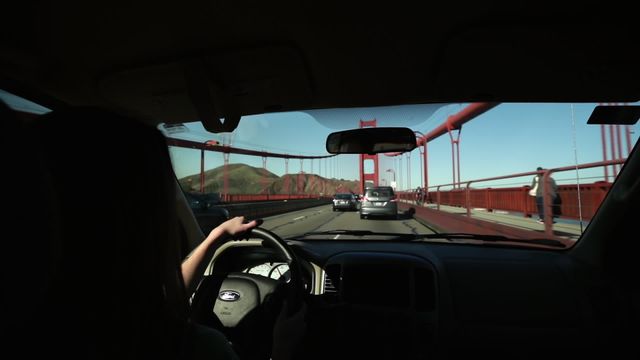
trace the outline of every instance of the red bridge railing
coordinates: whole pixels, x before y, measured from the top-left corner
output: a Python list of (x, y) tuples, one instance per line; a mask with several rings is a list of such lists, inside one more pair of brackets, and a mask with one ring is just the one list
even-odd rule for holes
[[(469, 201), (467, 205), (467, 189), (458, 189), (447, 191), (430, 191), (427, 198), (429, 203), (466, 208), (482, 208), (488, 211), (499, 210), (520, 213), (528, 217), (537, 212), (535, 197), (528, 196), (529, 186), (520, 187), (472, 189), (468, 190)], [(575, 219), (579, 219), (581, 214), (583, 219), (589, 220), (594, 216), (597, 209), (609, 190), (612, 184), (605, 182), (597, 182), (593, 183), (580, 185), (581, 211), (578, 205), (578, 185), (559, 185), (557, 191), (562, 201), (560, 208), (561, 217)], [(415, 200), (413, 193), (403, 192), (400, 197), (406, 200)]]
[(226, 194), (228, 195), (223, 195), (222, 200), (227, 203), (242, 202), (272, 201), (290, 200), (311, 199), (318, 199), (324, 198), (326, 197), (312, 194)]
[[(466, 181), (466, 187), (444, 191), (440, 190), (442, 187), (455, 186), (459, 184), (446, 184), (428, 187), (436, 191), (428, 191), (426, 198), (426, 203), (435, 203), (439, 211), (441, 205), (445, 205), (466, 208), (467, 216), (471, 216), (471, 210), (475, 208), (482, 208), (490, 211), (499, 210), (520, 213), (528, 217), (537, 212), (535, 197), (528, 195), (529, 186), (502, 188), (491, 188), (475, 189), (470, 186), (476, 183), (535, 175), (539, 174), (543, 175), (543, 183), (547, 184), (552, 173), (620, 164), (624, 163), (625, 159), (619, 159), (557, 168), (474, 180)], [(588, 184), (559, 185), (557, 192), (561, 199), (560, 210), (560, 217), (567, 218), (589, 220), (593, 217), (612, 185), (608, 182), (596, 182)], [(545, 221), (545, 232), (552, 233), (551, 223), (552, 201), (550, 193), (545, 193), (544, 199), (545, 215), (549, 217)], [(399, 192), (400, 199), (411, 201), (416, 200), (415, 192)], [(544, 189), (551, 189), (548, 185)]]

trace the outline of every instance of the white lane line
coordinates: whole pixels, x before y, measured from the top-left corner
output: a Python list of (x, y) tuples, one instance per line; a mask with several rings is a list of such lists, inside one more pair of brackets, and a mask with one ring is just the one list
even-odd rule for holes
[(338, 239), (340, 235), (339, 233), (338, 235), (337, 235), (332, 239)]
[(294, 218), (293, 221), (294, 221), (305, 218), (307, 216), (301, 216)]

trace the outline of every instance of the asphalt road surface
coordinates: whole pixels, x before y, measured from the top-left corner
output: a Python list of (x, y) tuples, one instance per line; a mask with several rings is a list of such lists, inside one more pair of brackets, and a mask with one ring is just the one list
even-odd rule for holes
[[(409, 215), (400, 212), (397, 219), (360, 219), (358, 211), (332, 211), (332, 206), (329, 204), (265, 218), (261, 227), (273, 231), (281, 237), (285, 238), (310, 232), (315, 232), (335, 230), (369, 230), (375, 232), (430, 234), (434, 232), (426, 226), (415, 220)], [(339, 239), (339, 236), (333, 238)]]

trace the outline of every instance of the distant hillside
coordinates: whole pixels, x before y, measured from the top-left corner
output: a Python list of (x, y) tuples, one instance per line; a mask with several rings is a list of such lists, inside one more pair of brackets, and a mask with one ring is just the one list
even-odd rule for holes
[(293, 194), (297, 193), (298, 185), (298, 181), (301, 181), (302, 187), (302, 193), (309, 194), (333, 194), (337, 192), (350, 192), (359, 193), (359, 182), (350, 180), (327, 179), (314, 174), (289, 174), (279, 178), (269, 185), (268, 190), (269, 194), (285, 194), (289, 193)]
[[(266, 187), (279, 177), (265, 169), (253, 167), (245, 164), (228, 164), (229, 178), (229, 194), (258, 194)], [(224, 184), (224, 166), (205, 171), (205, 192), (222, 192)], [(200, 191), (200, 174), (195, 174), (179, 179), (179, 181), (183, 189), (187, 191)]]
[[(229, 194), (258, 194), (266, 192), (270, 194), (296, 194), (299, 178), (302, 185), (302, 194), (333, 194), (337, 192), (359, 192), (359, 182), (352, 180), (327, 179), (314, 174), (290, 174), (280, 177), (266, 170), (243, 164), (229, 164)], [(205, 171), (205, 192), (222, 192), (224, 184), (224, 173), (223, 166)], [(185, 191), (200, 191), (200, 174), (195, 174), (179, 179), (180, 184)]]

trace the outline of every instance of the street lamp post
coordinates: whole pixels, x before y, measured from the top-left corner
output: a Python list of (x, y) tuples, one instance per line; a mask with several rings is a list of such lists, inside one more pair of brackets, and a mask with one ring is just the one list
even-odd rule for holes
[(418, 135), (422, 138), (424, 139), (423, 148), (421, 152), (421, 154), (423, 162), (421, 163), (421, 167), (423, 180), (422, 185), (426, 192), (428, 188), (428, 178), (427, 157), (427, 140), (424, 134), (418, 131), (414, 131), (414, 133)]
[(395, 191), (396, 184), (395, 171), (392, 169), (390, 168), (385, 171), (386, 172), (391, 172), (393, 176), (392, 184), (391, 184), (394, 188)]
[(202, 148), (201, 147), (201, 151), (200, 184), (200, 192), (204, 194), (205, 190), (205, 169), (204, 171), (205, 165), (205, 149), (208, 145), (209, 146), (219, 145), (219, 142), (215, 140), (209, 140), (205, 141)]

